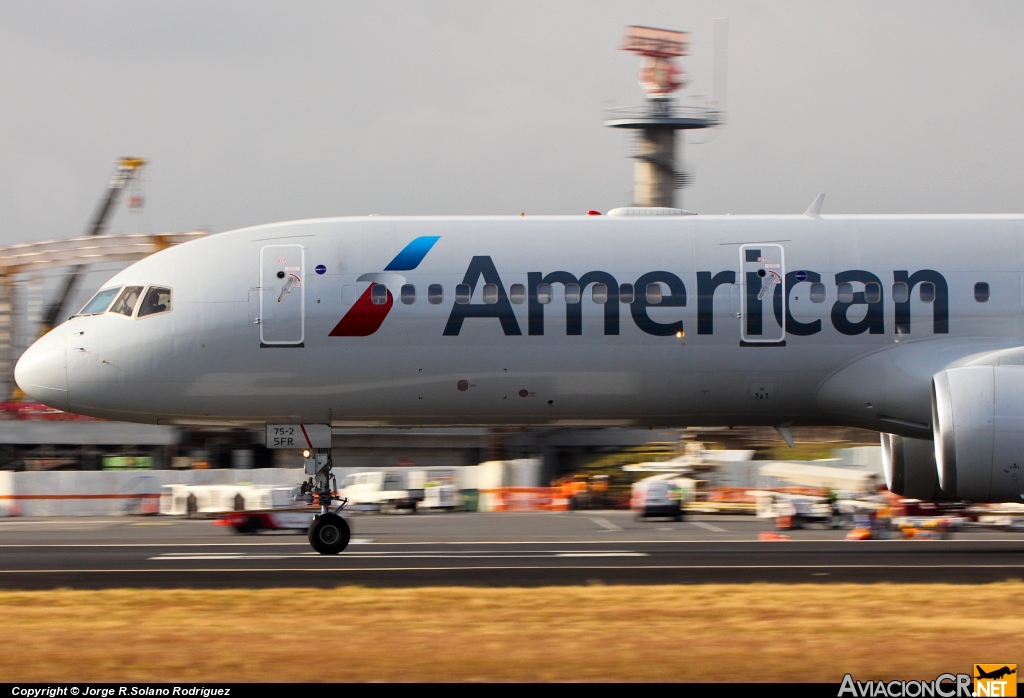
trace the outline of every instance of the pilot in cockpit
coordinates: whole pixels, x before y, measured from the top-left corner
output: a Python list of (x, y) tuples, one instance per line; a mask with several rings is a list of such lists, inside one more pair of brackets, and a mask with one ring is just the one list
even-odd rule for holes
[(154, 314), (166, 312), (169, 308), (170, 300), (170, 290), (167, 288), (154, 286), (149, 288), (145, 295), (138, 314), (139, 318)]
[(143, 302), (139, 315), (141, 316), (158, 313), (166, 309), (167, 308), (159, 303), (159, 292), (155, 289), (151, 289), (147, 294)]

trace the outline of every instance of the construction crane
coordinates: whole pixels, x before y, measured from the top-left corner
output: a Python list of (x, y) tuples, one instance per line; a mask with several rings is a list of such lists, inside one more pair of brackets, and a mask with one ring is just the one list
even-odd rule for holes
[[(116, 168), (107, 186), (107, 193), (100, 201), (85, 235), (91, 236), (100, 235), (105, 231), (111, 215), (123, 190), (129, 185), (147, 163), (144, 158), (124, 157), (117, 160)], [(41, 335), (56, 326), (63, 308), (74, 292), (85, 265), (78, 265), (71, 268), (65, 278), (62, 288), (53, 302), (46, 308), (41, 320)]]

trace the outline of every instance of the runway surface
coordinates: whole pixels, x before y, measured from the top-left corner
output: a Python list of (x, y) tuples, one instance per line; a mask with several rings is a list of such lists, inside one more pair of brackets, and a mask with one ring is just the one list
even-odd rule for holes
[(1024, 532), (972, 529), (954, 533), (948, 540), (846, 541), (846, 531), (815, 528), (789, 532), (790, 540), (761, 541), (757, 534), (774, 530), (772, 521), (746, 516), (699, 515), (680, 522), (636, 519), (627, 511), (578, 512), (457, 513), (404, 515), (362, 514), (349, 519), (354, 534), (348, 550), (334, 557), (312, 553), (304, 533), (274, 532), (243, 536), (207, 520), (143, 517), (34, 519), (0, 519), (0, 589), (210, 588), (327, 587), (358, 585), (377, 587), (426, 586), (536, 586), (590, 584), (673, 584), (777, 582), (921, 582), (976, 583), (1024, 579)]

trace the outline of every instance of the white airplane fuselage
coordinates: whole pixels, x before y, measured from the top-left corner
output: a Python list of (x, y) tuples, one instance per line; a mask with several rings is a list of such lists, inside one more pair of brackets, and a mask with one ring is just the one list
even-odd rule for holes
[[(997, 389), (1024, 359), (1023, 216), (640, 216), (320, 219), (261, 226), (211, 236), (157, 253), (116, 274), (102, 289), (158, 286), (169, 291), (169, 309), (154, 314), (105, 312), (73, 317), (42, 338), (21, 358), (15, 376), (26, 394), (62, 410), (116, 420), (168, 424), (316, 423), (334, 425), (848, 425), (929, 441), (946, 404), (934, 377), (954, 368)], [(1024, 418), (1023, 406), (999, 394), (993, 423)], [(1000, 493), (1024, 490), (1011, 482)]]

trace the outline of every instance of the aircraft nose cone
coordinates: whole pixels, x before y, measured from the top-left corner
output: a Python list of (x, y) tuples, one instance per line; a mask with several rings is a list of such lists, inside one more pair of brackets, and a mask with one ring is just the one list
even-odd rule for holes
[(65, 346), (66, 342), (61, 332), (51, 331), (28, 348), (15, 366), (15, 380), (22, 391), (36, 401), (61, 410), (68, 410), (68, 399)]

